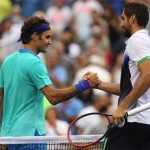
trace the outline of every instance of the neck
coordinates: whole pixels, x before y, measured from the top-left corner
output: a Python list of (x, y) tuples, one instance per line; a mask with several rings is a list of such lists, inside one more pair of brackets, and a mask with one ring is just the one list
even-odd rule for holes
[(132, 35), (136, 32), (140, 30), (144, 29), (146, 28), (137, 26), (136, 27), (134, 26), (131, 31)]
[(39, 52), (37, 50), (36, 46), (34, 44), (30, 43), (31, 44), (24, 44), (24, 48), (27, 49), (32, 50), (34, 53), (38, 54)]

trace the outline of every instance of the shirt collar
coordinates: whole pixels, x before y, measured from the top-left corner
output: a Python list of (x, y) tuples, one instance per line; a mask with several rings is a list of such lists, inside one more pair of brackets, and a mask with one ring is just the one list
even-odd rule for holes
[(24, 53), (29, 53), (35, 56), (40, 59), (37, 55), (36, 53), (31, 50), (25, 49), (19, 49), (19, 52)]
[(126, 40), (125, 43), (127, 45), (129, 40), (131, 37), (139, 34), (143, 33), (148, 34), (148, 30), (144, 29), (142, 29), (137, 31), (130, 37), (130, 38)]
[(144, 29), (140, 29), (142, 30), (139, 30), (132, 35), (132, 36), (136, 36), (135, 35), (143, 33), (148, 34), (148, 30)]

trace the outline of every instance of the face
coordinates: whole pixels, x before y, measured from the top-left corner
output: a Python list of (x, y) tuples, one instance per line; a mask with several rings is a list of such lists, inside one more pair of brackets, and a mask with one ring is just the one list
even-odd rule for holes
[(124, 33), (125, 38), (126, 37), (130, 37), (131, 35), (131, 26), (129, 20), (125, 14), (123, 10), (123, 12), (121, 16), (121, 25), (120, 25)]
[(41, 53), (46, 53), (49, 45), (51, 45), (52, 40), (53, 36), (53, 30), (50, 30), (43, 32), (42, 35), (38, 35), (37, 47), (38, 53), (43, 52)]
[(61, 6), (62, 8), (64, 4), (64, 0), (55, 0), (55, 2), (56, 6), (61, 8)]

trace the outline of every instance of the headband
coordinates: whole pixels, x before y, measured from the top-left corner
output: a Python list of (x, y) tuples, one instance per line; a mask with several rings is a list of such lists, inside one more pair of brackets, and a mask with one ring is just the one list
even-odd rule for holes
[[(36, 32), (36, 33), (40, 34), (41, 33), (51, 29), (49, 25), (50, 24), (44, 24), (39, 26), (38, 26), (33, 29), (29, 32), (30, 34), (31, 35)], [(20, 39), (16, 42), (18, 42), (22, 41), (21, 36)]]

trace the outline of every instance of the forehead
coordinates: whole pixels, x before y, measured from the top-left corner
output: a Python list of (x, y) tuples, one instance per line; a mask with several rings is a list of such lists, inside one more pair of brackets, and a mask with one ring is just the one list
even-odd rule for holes
[(125, 11), (123, 9), (122, 16), (126, 16), (125, 13)]
[(121, 18), (127, 18), (126, 13), (125, 15), (124, 9), (121, 16)]
[(43, 32), (43, 35), (46, 36), (48, 35), (53, 36), (54, 34), (54, 29), (52, 27), (50, 30)]

